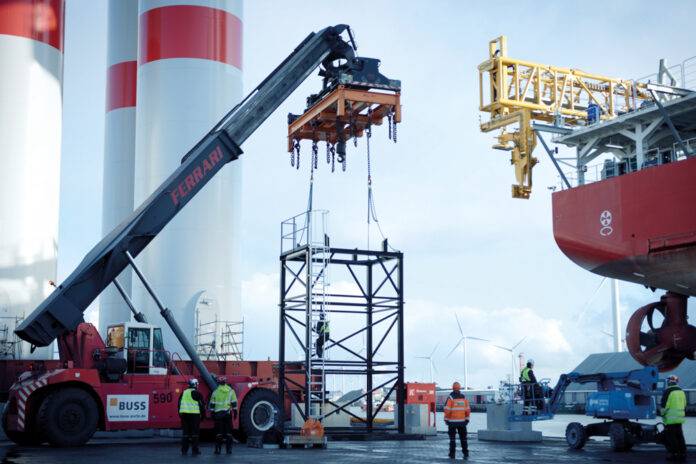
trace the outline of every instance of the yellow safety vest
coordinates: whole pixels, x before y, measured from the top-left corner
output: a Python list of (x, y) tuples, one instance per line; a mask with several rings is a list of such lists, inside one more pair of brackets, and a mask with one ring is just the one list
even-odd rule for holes
[(527, 383), (531, 382), (531, 379), (529, 375), (529, 371), (532, 369), (528, 367), (524, 367), (521, 373), (521, 380), (524, 384), (525, 382)]
[(229, 385), (221, 385), (216, 388), (211, 397), (210, 404), (210, 408), (213, 412), (228, 411), (233, 403), (236, 407), (237, 400), (235, 391)]
[[(673, 390), (669, 395), (665, 407), (662, 412), (662, 417), (663, 415), (665, 425), (680, 424), (685, 422), (685, 417), (686, 395), (682, 390)], [(672, 386), (668, 388), (676, 388)]]
[(192, 398), (192, 393), (195, 389), (189, 388), (183, 392), (180, 405), (179, 412), (181, 414), (200, 414), (200, 407), (198, 402)]

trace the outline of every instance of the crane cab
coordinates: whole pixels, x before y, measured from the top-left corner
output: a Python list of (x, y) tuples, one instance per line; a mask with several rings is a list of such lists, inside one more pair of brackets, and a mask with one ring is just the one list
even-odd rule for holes
[(168, 356), (164, 349), (161, 328), (149, 324), (137, 322), (127, 322), (108, 326), (105, 343), (107, 351), (112, 353), (112, 357), (124, 359), (127, 361), (126, 373), (160, 375), (167, 375)]

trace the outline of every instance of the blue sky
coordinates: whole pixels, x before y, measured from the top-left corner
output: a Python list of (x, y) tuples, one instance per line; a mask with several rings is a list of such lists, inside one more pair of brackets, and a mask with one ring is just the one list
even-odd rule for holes
[[(435, 346), (436, 379), (444, 385), (461, 378), (462, 352), (446, 357), (459, 338), (454, 315), (463, 323), (465, 334), (493, 340), (509, 347), (526, 335), (519, 349), (537, 361), (537, 377), (554, 377), (575, 367), (588, 353), (611, 350), (611, 339), (600, 331), (611, 331), (609, 285), (589, 301), (602, 279), (576, 266), (563, 255), (553, 241), (550, 187), (558, 182), (554, 167), (539, 148), (535, 154), (542, 162), (534, 171), (535, 187), (530, 201), (516, 200), (509, 196), (514, 177), (507, 154), (491, 149), (492, 135), (479, 132), (477, 64), (487, 59), (488, 41), (506, 34), (511, 57), (617, 77), (636, 78), (655, 72), (660, 57), (674, 65), (694, 55), (692, 21), (696, 6), (688, 1), (671, 1), (660, 7), (680, 14), (654, 15), (654, 2), (638, 1), (587, 2), (582, 5), (557, 1), (474, 2), (353, 1), (347, 9), (337, 2), (252, 0), (244, 5), (244, 93), (254, 88), (308, 33), (333, 24), (347, 23), (354, 29), (360, 55), (380, 58), (384, 75), (402, 80), (403, 119), (397, 145), (387, 140), (386, 127), (375, 128), (371, 146), (373, 185), (380, 224), (392, 245), (404, 252), (407, 380), (418, 381), (429, 379), (428, 362), (415, 357), (429, 355)], [(242, 238), (243, 310), (246, 323), (245, 350), (248, 359), (277, 359), (277, 342), (266, 334), (277, 330), (279, 222), (302, 211), (307, 204), (309, 146), (305, 146), (302, 170), (291, 169), (286, 148), (286, 114), (302, 112), (306, 96), (319, 88), (320, 80), (313, 74), (243, 146), (243, 223)], [(101, 236), (101, 193), (106, 55), (106, 1), (68, 0), (67, 9), (58, 281), (66, 277)], [(331, 173), (321, 164), (315, 180), (315, 208), (330, 210), (331, 243), (346, 248), (366, 246), (366, 162), (364, 140), (355, 148), (349, 145), (347, 173)], [(488, 344), (469, 344), (469, 384), (478, 387), (497, 384), (509, 370), (509, 354)], [(660, 297), (633, 284), (620, 284), (623, 324), (634, 309)], [(371, 244), (379, 240), (373, 229)]]

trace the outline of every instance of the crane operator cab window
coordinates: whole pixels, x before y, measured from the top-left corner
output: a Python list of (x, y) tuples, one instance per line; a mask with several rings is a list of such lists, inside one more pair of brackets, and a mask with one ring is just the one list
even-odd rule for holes
[(114, 357), (127, 359), (127, 373), (141, 373), (153, 375), (166, 375), (169, 359), (168, 353), (164, 349), (162, 333), (161, 328), (138, 322), (129, 322), (108, 327), (106, 340), (107, 352)]
[(149, 373), (150, 361), (149, 363), (150, 353), (150, 328), (142, 328), (130, 327), (128, 331), (128, 350), (127, 354), (128, 368), (127, 372), (132, 373)]

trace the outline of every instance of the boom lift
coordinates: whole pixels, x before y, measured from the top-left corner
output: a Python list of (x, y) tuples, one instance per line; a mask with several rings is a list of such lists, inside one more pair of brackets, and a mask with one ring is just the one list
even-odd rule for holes
[[(234, 108), (182, 158), (182, 163), (143, 204), (93, 248), (73, 272), (15, 331), (20, 337), (36, 346), (46, 346), (57, 339), (64, 368), (39, 372), (25, 372), (11, 388), (2, 419), (3, 428), (12, 441), (25, 444), (49, 443), (56, 446), (74, 446), (83, 444), (98, 430), (179, 428), (177, 399), (193, 372), (181, 373), (162, 344), (161, 329), (147, 325), (115, 278), (130, 265), (158, 306), (162, 315), (182, 345), (204, 381), (200, 389), (205, 397), (216, 387), (216, 383), (166, 307), (133, 260), (166, 225), (226, 163), (236, 160), (242, 153), (240, 146), (314, 69), (322, 65), (323, 71), (359, 68), (376, 60), (356, 57), (352, 46), (340, 36), (350, 28), (345, 25), (337, 25), (309, 35), (256, 89)], [(234, 425), (242, 437), (260, 434), (272, 427), (275, 419), (274, 409), (280, 411), (280, 398), (256, 378), (249, 376), (227, 376), (228, 382), (236, 392), (241, 405), (239, 418)], [(83, 311), (112, 281), (135, 315), (136, 322), (109, 327), (106, 345), (93, 325), (83, 322)], [(201, 427), (210, 429), (213, 425), (207, 420)]]
[[(541, 121), (554, 124), (548, 130), (564, 133), (568, 127), (587, 125), (590, 121), (610, 119), (637, 107), (642, 101), (653, 101), (647, 85), (627, 80), (588, 73), (577, 69), (562, 68), (509, 58), (507, 54), (506, 37), (502, 36), (489, 42), (489, 58), (478, 66), (480, 82), (480, 101), (479, 110), (490, 113), (490, 119), (480, 125), (480, 131), (487, 132), (502, 129), (493, 148), (511, 152), (511, 163), (514, 167), (517, 184), (512, 185), (512, 197), (528, 199), (532, 188), (532, 169), (538, 160), (531, 155), (537, 143), (538, 130), (532, 126), (532, 121)], [(518, 123), (517, 131), (508, 132), (507, 127)]]
[(659, 394), (658, 385), (658, 370), (654, 365), (637, 370), (609, 373), (583, 374), (575, 372), (561, 375), (555, 387), (550, 391), (547, 382), (540, 382), (540, 387), (531, 398), (527, 396), (525, 400), (535, 405), (533, 414), (517, 415), (512, 408), (510, 421), (526, 421), (552, 419), (559, 406), (567, 387), (572, 383), (584, 384), (596, 383), (598, 391), (589, 395), (586, 402), (586, 415), (605, 421), (582, 426), (579, 422), (571, 422), (566, 429), (566, 439), (570, 448), (581, 449), (585, 444), (589, 436), (609, 436), (611, 447), (614, 451), (628, 451), (637, 443), (655, 442), (660, 443), (662, 439), (662, 432), (658, 431), (658, 425), (645, 424), (634, 421), (640, 419), (656, 419), (656, 406), (655, 395)]

